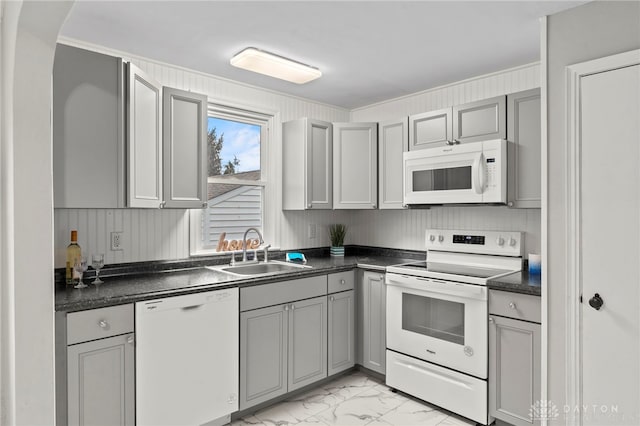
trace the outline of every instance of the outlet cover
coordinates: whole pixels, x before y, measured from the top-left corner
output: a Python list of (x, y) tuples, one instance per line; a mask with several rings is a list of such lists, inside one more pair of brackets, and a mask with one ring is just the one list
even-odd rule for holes
[(122, 251), (123, 249), (123, 232), (111, 232), (111, 250), (114, 251)]

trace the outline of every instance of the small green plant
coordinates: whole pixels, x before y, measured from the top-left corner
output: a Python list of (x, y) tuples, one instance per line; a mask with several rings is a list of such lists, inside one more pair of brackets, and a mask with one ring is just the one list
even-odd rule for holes
[(344, 240), (346, 233), (347, 227), (343, 224), (333, 224), (329, 226), (329, 231), (331, 243), (332, 247), (342, 247), (344, 244)]

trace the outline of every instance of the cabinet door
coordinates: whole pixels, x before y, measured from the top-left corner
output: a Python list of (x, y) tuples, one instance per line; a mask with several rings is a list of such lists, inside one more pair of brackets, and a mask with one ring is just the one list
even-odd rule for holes
[(365, 271), (362, 276), (361, 292), (359, 296), (362, 298), (361, 306), (362, 306), (360, 323), (361, 323), (360, 343), (361, 347), (362, 365), (371, 370), (384, 374), (386, 369), (386, 358), (385, 354), (386, 346), (386, 288), (384, 282), (384, 274)]
[(164, 163), (163, 171), (164, 179), (164, 199), (166, 207), (183, 208), (201, 208), (206, 207), (207, 188), (207, 96), (171, 88), (163, 87), (163, 141)]
[(379, 209), (399, 209), (403, 208), (403, 152), (407, 151), (408, 147), (408, 117), (397, 120), (385, 122), (379, 124), (379, 142), (378, 146), (379, 170)]
[(453, 107), (453, 140), (463, 143), (467, 142), (498, 139), (506, 139), (506, 95)]
[(375, 209), (377, 205), (377, 123), (333, 123), (333, 200), (335, 209)]
[(57, 44), (53, 72), (53, 102), (52, 107), (54, 208), (121, 208), (125, 206), (124, 132), (124, 113), (123, 68), (122, 59), (74, 47)]
[(161, 86), (152, 80), (135, 65), (128, 63), (128, 129), (127, 168), (128, 190), (128, 207), (144, 207), (159, 208), (163, 206), (162, 177), (161, 96)]
[(511, 94), (507, 96), (508, 144), (508, 179), (509, 183), (508, 190), (508, 203), (509, 207), (526, 208), (541, 208), (541, 106), (540, 89), (533, 89), (527, 91)]
[(355, 363), (355, 316), (354, 311), (355, 307), (354, 290), (329, 295), (328, 310), (328, 376), (352, 367)]
[(540, 325), (534, 323), (495, 316), (491, 316), (489, 331), (489, 415), (517, 426), (526, 426), (540, 423), (531, 419), (530, 410), (533, 404), (540, 399)]
[(306, 132), (306, 164), (307, 168), (306, 173), (307, 183), (305, 203), (308, 209), (331, 209), (333, 206), (332, 200), (333, 196), (332, 149), (332, 128), (331, 123), (308, 119), (307, 123)]
[(445, 145), (452, 140), (452, 108), (446, 108), (444, 109), (413, 115), (409, 117), (409, 151), (427, 148), (431, 148)]
[(135, 416), (134, 411), (135, 404), (134, 385), (135, 372), (134, 367), (134, 338), (133, 334), (112, 337), (69, 346), (67, 350), (68, 412), (68, 420), (70, 425), (134, 425)]
[(303, 387), (327, 376), (327, 296), (323, 296), (291, 303), (289, 308), (288, 387), (290, 391)]
[(270, 399), (287, 392), (287, 361), (288, 305), (280, 305), (240, 313), (240, 411)]

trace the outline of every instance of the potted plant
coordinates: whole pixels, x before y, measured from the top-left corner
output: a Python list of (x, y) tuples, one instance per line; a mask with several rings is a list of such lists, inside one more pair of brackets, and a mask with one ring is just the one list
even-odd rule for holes
[(331, 256), (344, 256), (344, 240), (346, 233), (346, 226), (343, 224), (332, 224), (329, 228), (329, 233), (331, 242), (331, 246), (330, 251)]

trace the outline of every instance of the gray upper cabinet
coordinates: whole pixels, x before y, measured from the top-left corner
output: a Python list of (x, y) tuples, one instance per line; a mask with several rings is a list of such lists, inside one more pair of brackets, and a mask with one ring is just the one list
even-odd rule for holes
[[(104, 208), (149, 207), (203, 208), (206, 198), (206, 108), (207, 100), (205, 96), (168, 88), (163, 104), (163, 88), (133, 64), (124, 64), (122, 59), (74, 47), (58, 44), (54, 61), (53, 80), (53, 150), (54, 208)], [(164, 121), (163, 105), (167, 115)]]
[(164, 181), (164, 199), (166, 207), (185, 208), (199, 208), (206, 207), (207, 189), (207, 96), (166, 87), (163, 87), (163, 119)]
[(328, 376), (353, 367), (355, 363), (355, 301), (354, 290), (351, 290), (328, 295)]
[(403, 152), (408, 151), (408, 118), (405, 117), (401, 119), (379, 123), (378, 161), (378, 191), (379, 209), (399, 209), (403, 208)]
[(453, 107), (453, 140), (460, 143), (485, 140), (500, 139), (506, 139), (506, 96), (500, 96)]
[(128, 109), (127, 131), (128, 139), (127, 148), (128, 194), (128, 207), (151, 207), (159, 208), (164, 207), (162, 187), (162, 135), (161, 131), (162, 115), (161, 101), (162, 97), (162, 88), (135, 65), (128, 63)]
[(506, 96), (500, 96), (493, 98), (487, 99), (439, 110), (409, 116), (409, 150), (415, 150), (452, 144), (495, 139), (506, 139)]
[(540, 89), (530, 90), (508, 95), (507, 100), (507, 110), (508, 124), (507, 128), (508, 152), (508, 206), (519, 208), (541, 208), (541, 106)]
[(124, 149), (125, 145), (124, 126), (124, 95), (123, 66), (122, 59), (65, 45), (57, 44), (53, 70), (53, 166), (54, 208), (120, 208), (125, 206), (125, 188)]
[(289, 306), (289, 336), (288, 353), (289, 357), (288, 368), (288, 390), (291, 391), (306, 386), (327, 376), (327, 296), (322, 296), (316, 298), (294, 302)]
[(357, 306), (358, 318), (358, 363), (366, 368), (385, 375), (386, 369), (386, 288), (384, 282), (384, 274), (379, 272), (363, 271), (358, 284), (358, 302)]
[(332, 209), (333, 185), (332, 160), (332, 123), (305, 118), (283, 123), (283, 210), (328, 209)]
[[(490, 416), (516, 426), (528, 426), (541, 424), (538, 420), (532, 419), (530, 409), (541, 397), (541, 325), (535, 321), (540, 321), (540, 297), (491, 290), (489, 298), (489, 411)], [(510, 319), (500, 315), (510, 315)]]
[(415, 150), (445, 145), (448, 141), (452, 141), (452, 108), (446, 108), (444, 109), (413, 115), (409, 117), (409, 150)]
[(377, 123), (333, 123), (333, 195), (334, 209), (375, 209), (377, 205)]

